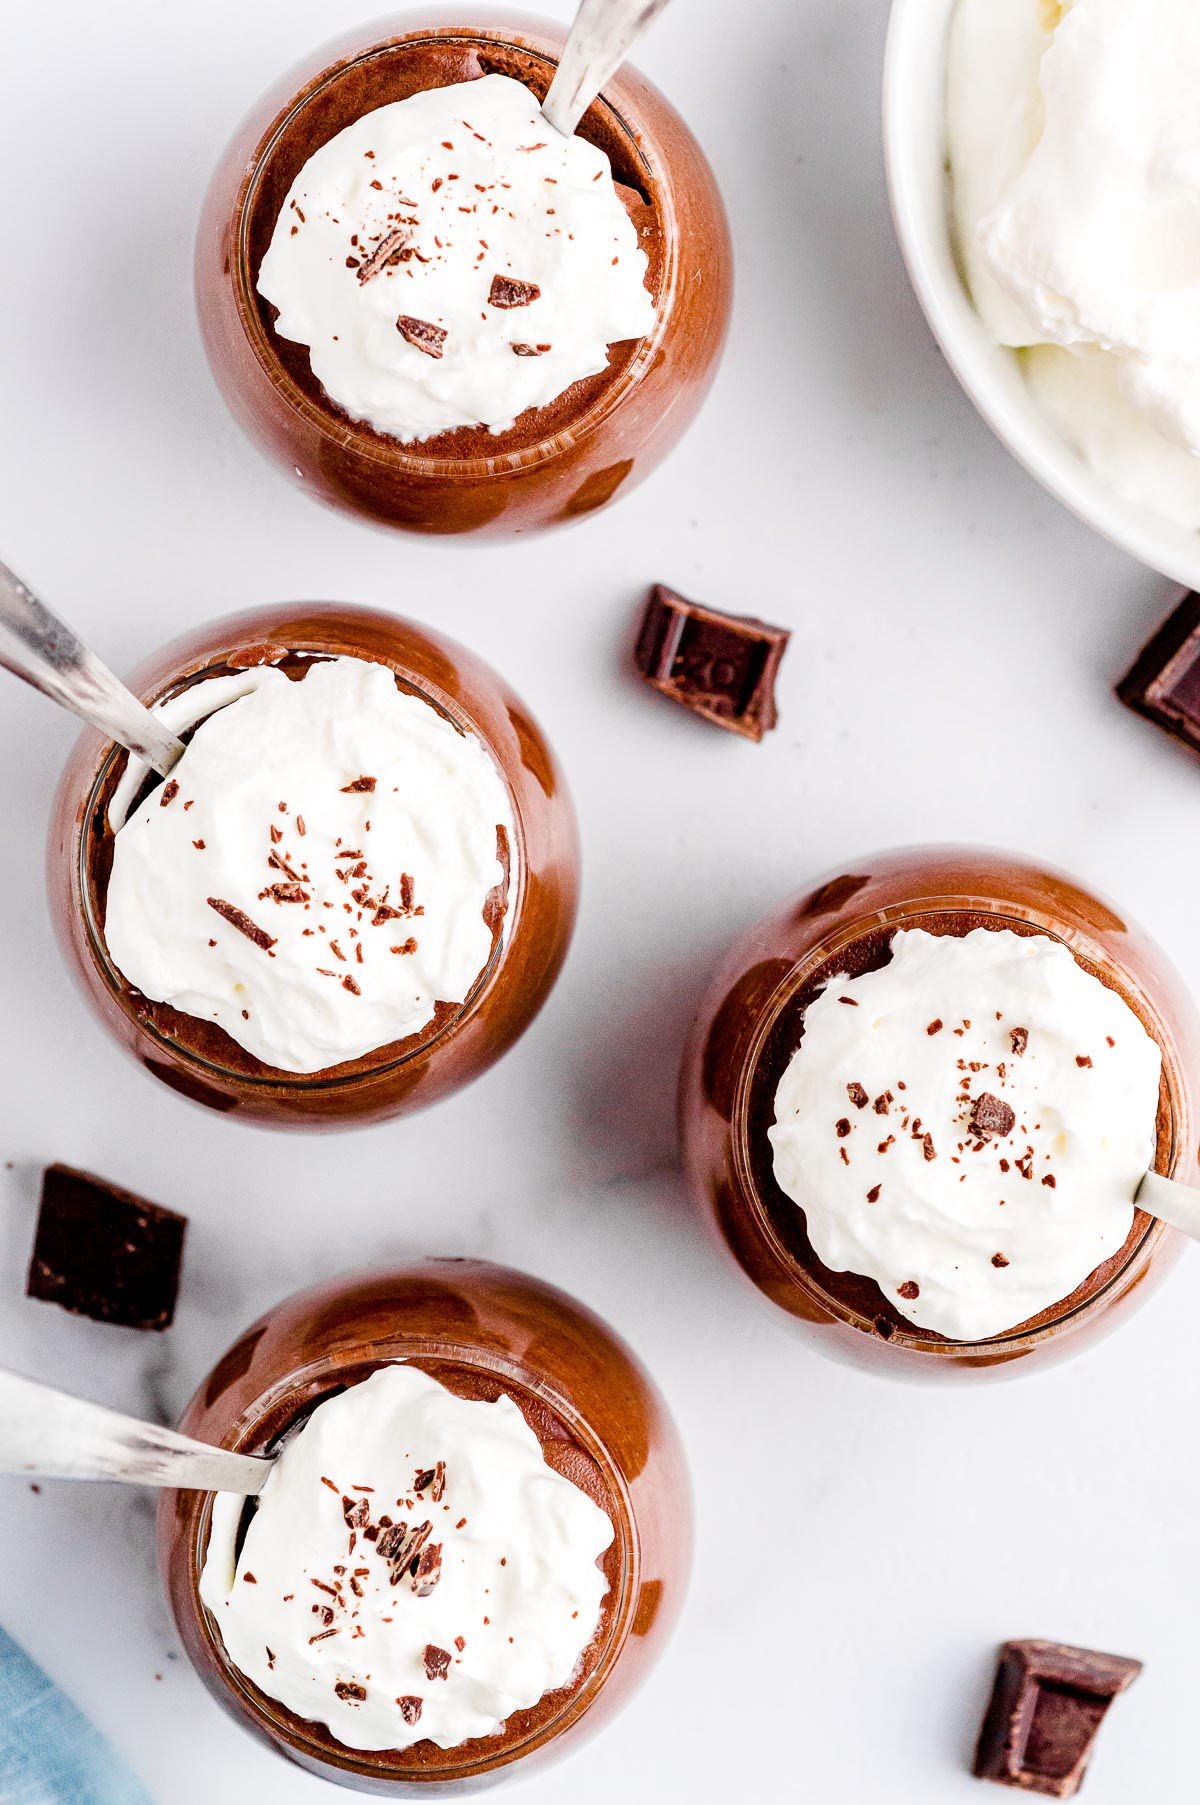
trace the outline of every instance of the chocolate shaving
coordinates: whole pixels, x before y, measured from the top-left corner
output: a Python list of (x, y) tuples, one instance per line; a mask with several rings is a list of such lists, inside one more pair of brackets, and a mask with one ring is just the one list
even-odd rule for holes
[(972, 1134), (982, 1141), (994, 1135), (1005, 1137), (1011, 1133), (1016, 1121), (1015, 1113), (1010, 1105), (989, 1092), (983, 1092), (973, 1102), (969, 1119), (969, 1126)]
[(160, 796), (159, 807), (166, 807), (175, 799), (179, 791), (179, 785), (178, 781), (171, 779), (164, 784)]
[(434, 359), (441, 359), (445, 353), (443, 349), (447, 336), (447, 329), (412, 316), (400, 315), (396, 322), (396, 329), (408, 343), (418, 350)]
[(376, 790), (377, 779), (373, 776), (362, 775), (341, 788), (341, 793), (372, 793)]
[(366, 1498), (353, 1499), (343, 1495), (342, 1500), (343, 1514), (347, 1527), (351, 1529), (365, 1529), (369, 1521), (369, 1507)]
[(541, 291), (539, 285), (496, 273), (493, 277), (487, 303), (496, 309), (509, 309), (529, 305), (540, 297)]
[(335, 1684), (334, 1690), (338, 1698), (345, 1702), (353, 1704), (360, 1704), (367, 1699), (367, 1689), (357, 1682), (339, 1681)]
[(1010, 1262), (1003, 1253), (998, 1252), (992, 1255), (991, 1262), (994, 1268), (1001, 1269), (1006, 1268)]
[(442, 1564), (442, 1545), (432, 1543), (423, 1549), (417, 1561), (413, 1575), (412, 1588), (417, 1597), (426, 1597), (430, 1595), (440, 1580)]
[(362, 262), (357, 274), (358, 283), (363, 284), (375, 277), (390, 263), (400, 261), (400, 253), (409, 240), (409, 227), (401, 226), (388, 233)]
[(521, 357), (539, 357), (548, 353), (553, 349), (550, 343), (534, 344), (512, 342), (510, 347), (514, 355)]
[(402, 1718), (407, 1725), (414, 1726), (420, 1719), (424, 1702), (421, 1697), (414, 1695), (405, 1695), (397, 1698), (396, 1702), (400, 1710)]
[(1021, 1056), (1025, 1053), (1028, 1043), (1029, 1036), (1027, 1028), (1019, 1027), (1012, 1030), (1010, 1036), (1010, 1042), (1012, 1053), (1016, 1056)]
[(342, 987), (355, 996), (361, 996), (361, 988), (353, 977), (349, 975), (342, 976)]
[(415, 1569), (422, 1551), (432, 1532), (432, 1523), (427, 1521), (422, 1524), (410, 1527), (403, 1523), (388, 1526), (381, 1531), (376, 1544), (376, 1551), (390, 1564), (392, 1585), (398, 1585), (406, 1575)]
[(847, 1085), (848, 1096), (856, 1108), (862, 1109), (869, 1103), (869, 1094), (863, 1085), (857, 1082), (853, 1082)]
[(260, 893), (260, 899), (269, 899), (279, 904), (302, 904), (310, 901), (310, 894), (299, 880), (285, 883), (277, 883), (269, 886)]
[(299, 883), (303, 881), (297, 871), (293, 869), (285, 857), (277, 852), (273, 851), (268, 854), (267, 861), (269, 865), (278, 870), (290, 881)]
[(835, 1125), (837, 1135), (841, 1138), (844, 1138), (850, 1134), (852, 1126), (848, 1118), (842, 1118), (839, 1119)]
[(447, 1678), (451, 1657), (450, 1652), (431, 1643), (425, 1647), (423, 1659), (427, 1678), (432, 1681)]
[(917, 1299), (920, 1294), (919, 1284), (912, 1280), (903, 1282), (898, 1288), (898, 1295), (903, 1299), (910, 1301)]
[(243, 911), (227, 901), (209, 896), (206, 900), (208, 905), (232, 926), (242, 933), (255, 944), (264, 950), (269, 950), (275, 946), (276, 940), (262, 929)]
[(414, 1474), (413, 1488), (415, 1492), (420, 1493), (430, 1488), (432, 1502), (442, 1502), (445, 1490), (445, 1463), (439, 1460), (433, 1468), (420, 1469)]
[(942, 1031), (944, 1024), (941, 1018), (936, 1018), (928, 1024), (926, 1029), (927, 1035), (932, 1036)]

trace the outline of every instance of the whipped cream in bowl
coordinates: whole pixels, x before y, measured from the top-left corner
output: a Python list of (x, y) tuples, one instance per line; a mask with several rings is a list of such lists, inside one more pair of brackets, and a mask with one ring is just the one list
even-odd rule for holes
[(947, 361), (997, 435), (1043, 485), (1088, 523), (1141, 560), (1193, 587), (1200, 581), (1200, 494), (1186, 417), (1192, 379), (1182, 318), (1196, 302), (1186, 226), (1194, 201), (1194, 128), (1186, 112), (1197, 27), (1187, 8), (1163, 3), (1124, 12), (1102, 0), (894, 0), (885, 71), (884, 139), (892, 210), (909, 276)]

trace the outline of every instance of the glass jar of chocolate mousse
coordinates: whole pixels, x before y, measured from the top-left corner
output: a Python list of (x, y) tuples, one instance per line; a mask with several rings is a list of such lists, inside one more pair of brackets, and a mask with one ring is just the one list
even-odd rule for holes
[(632, 1353), (600, 1319), (556, 1289), (511, 1270), (479, 1262), (430, 1260), (414, 1267), (340, 1278), (287, 1300), (249, 1329), (216, 1365), (183, 1416), (185, 1433), (244, 1453), (284, 1452), (259, 1501), (190, 1492), (164, 1493), (159, 1516), (160, 1561), (170, 1604), (187, 1653), (218, 1702), (263, 1740), (310, 1772), (363, 1793), (461, 1792), (540, 1765), (603, 1725), (639, 1684), (662, 1648), (680, 1608), (690, 1562), (691, 1500), (681, 1444), (658, 1391)]
[(490, 16), (478, 25), (434, 7), (352, 32), (283, 78), (256, 106), (213, 175), (198, 233), (196, 280), (201, 327), (213, 371), (231, 409), (259, 448), (319, 499), (395, 527), (442, 534), (522, 532), (590, 514), (649, 473), (687, 428), (707, 392), (723, 345), (732, 294), (729, 226), (712, 173), (692, 134), (661, 93), (626, 65), (566, 139), (539, 113), (565, 39), (556, 27), (518, 14)]
[(155, 1077), (199, 1104), (279, 1127), (348, 1127), (421, 1107), (469, 1081), (500, 1057), (536, 1015), (562, 966), (577, 910), (578, 852), (574, 815), (560, 770), (536, 723), (498, 676), (462, 647), (395, 617), (336, 603), (265, 607), (213, 623), (154, 656), (131, 682), (187, 745), (166, 783), (90, 729), (78, 741), (56, 793), (48, 845), (51, 910), (68, 964), (103, 1025)]
[(1141, 930), (1070, 878), (1005, 853), (952, 848), (877, 854), (832, 875), (745, 935), (723, 963), (691, 1035), (681, 1081), (681, 1132), (690, 1180), (743, 1273), (825, 1351), (901, 1377), (991, 1372), (1076, 1352), (1149, 1290), (1177, 1254), (1182, 1238), (1133, 1202), (1145, 1169), (1195, 1182), (1200, 1021), (1180, 981)]

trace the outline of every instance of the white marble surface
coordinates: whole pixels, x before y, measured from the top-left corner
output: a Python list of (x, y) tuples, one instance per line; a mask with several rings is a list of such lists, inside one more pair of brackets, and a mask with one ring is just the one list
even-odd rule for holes
[[(484, 550), (390, 537), (320, 511), (258, 459), (228, 418), (205, 370), (191, 311), (190, 239), (205, 176), (240, 114), (282, 67), (371, 7), (369, 0), (10, 5), (0, 19), (4, 244), (0, 306), (1, 552), (121, 668), (184, 626), (259, 600), (332, 595), (412, 611), (470, 642), (502, 667), (543, 718), (571, 774), (583, 822), (587, 888), (576, 946), (548, 1010), (503, 1066), (471, 1091), (412, 1121), (321, 1142), (267, 1135), (202, 1113), (148, 1080), (107, 1043), (68, 984), (45, 921), (40, 864), (47, 803), (73, 729), (32, 693), (5, 682), (0, 707), (6, 861), (1, 896), (0, 1359), (130, 1409), (172, 1415), (233, 1333), (281, 1294), (342, 1264), (430, 1250), (494, 1255), (554, 1278), (613, 1319), (646, 1357), (674, 1404), (692, 1455), (699, 1507), (699, 1560), (686, 1619), (662, 1667), (621, 1720), (562, 1769), (513, 1788), (523, 1800), (653, 1798), (953, 1805), (980, 1796), (965, 1767), (999, 1639), (1039, 1633), (1144, 1657), (1148, 1670), (1105, 1727), (1089, 1800), (1180, 1802), (1192, 1789), (1195, 1336), (1200, 1254), (1117, 1336), (1061, 1371), (979, 1390), (908, 1389), (843, 1370), (807, 1350), (712, 1251), (677, 1177), (671, 1100), (679, 1037), (714, 957), (734, 932), (823, 867), (883, 844), (983, 836), (1071, 866), (1144, 918), (1197, 989), (1200, 767), (1113, 702), (1109, 686), (1174, 599), (1168, 585), (1106, 547), (1052, 505), (989, 438), (941, 364), (906, 287), (883, 202), (877, 119), (884, 0), (678, 0), (654, 29), (642, 60), (682, 107), (710, 152), (733, 213), (740, 290), (729, 356), (707, 411), (664, 470), (610, 512), (555, 538)], [(154, 1575), (147, 1500), (129, 1492), (0, 1483), (0, 1617), (129, 1755), (160, 1805), (301, 1805), (334, 1795), (258, 1748), (213, 1707), (175, 1648)], [(89, 1325), (21, 1297), (41, 1163), (82, 1163), (190, 1213), (193, 1228), (179, 1320), (163, 1339)], [(623, 665), (631, 615), (652, 578), (792, 625), (777, 732), (759, 749), (710, 731), (638, 689)]]

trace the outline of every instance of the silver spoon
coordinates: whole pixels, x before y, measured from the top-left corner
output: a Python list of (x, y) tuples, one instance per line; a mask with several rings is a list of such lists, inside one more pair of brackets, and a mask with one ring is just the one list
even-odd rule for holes
[(586, 111), (625, 59), (633, 45), (666, 4), (668, 0), (582, 0), (541, 111), (551, 125), (567, 137), (573, 134)]
[(191, 1439), (170, 1430), (141, 1421), (0, 1369), (0, 1472), (39, 1477), (104, 1480), (163, 1487), (220, 1491), (255, 1496), (265, 1484), (274, 1464), (272, 1459), (235, 1454)]
[(1163, 1220), (1194, 1240), (1200, 1240), (1200, 1190), (1151, 1171), (1143, 1179), (1134, 1199), (1139, 1208)]
[(45, 607), (7, 566), (0, 562), (0, 664), (126, 748), (166, 778), (184, 752), (184, 743), (169, 731), (72, 632)]

